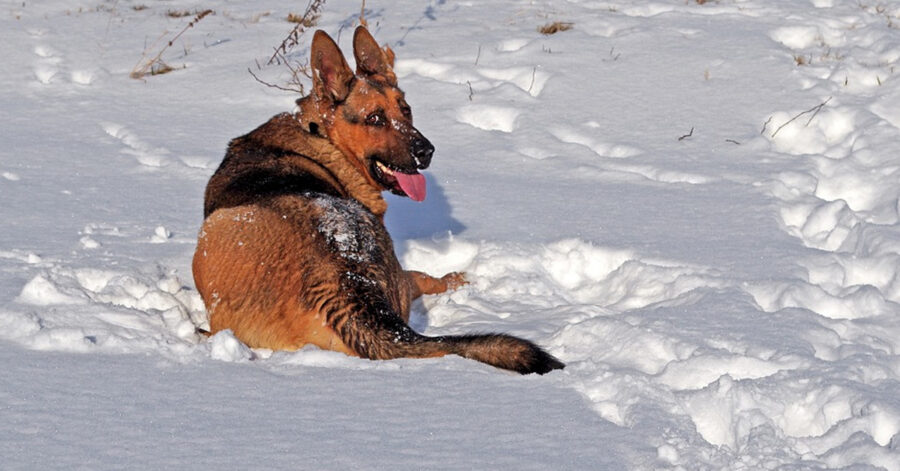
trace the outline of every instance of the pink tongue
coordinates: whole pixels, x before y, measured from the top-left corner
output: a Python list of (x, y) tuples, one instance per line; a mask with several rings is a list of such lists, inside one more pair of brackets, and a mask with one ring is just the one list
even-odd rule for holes
[(410, 198), (415, 201), (420, 202), (424, 200), (426, 196), (426, 182), (424, 176), (421, 174), (406, 174), (399, 172), (395, 172), (393, 175), (397, 180), (401, 188), (406, 194)]

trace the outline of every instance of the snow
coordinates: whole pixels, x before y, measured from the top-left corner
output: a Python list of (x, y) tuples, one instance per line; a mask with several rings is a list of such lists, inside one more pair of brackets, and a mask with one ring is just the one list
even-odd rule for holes
[(340, 257), (356, 262), (371, 260), (378, 249), (371, 237), (364, 237), (353, 236), (357, 234), (370, 234), (373, 226), (374, 216), (364, 208), (362, 204), (356, 201), (337, 198), (330, 195), (321, 195), (310, 199), (311, 203), (320, 210), (318, 228), (319, 233), (323, 235), (327, 243)]
[[(6, 64), (0, 74), (0, 337), (0, 469), (314, 468), (319, 469), (900, 469), (900, 83), (900, 6), (895, 2), (837, 2), (829, 0), (599, 1), (366, 2), (374, 37), (395, 49), (398, 77), (420, 130), (436, 147), (423, 204), (391, 196), (386, 221), (403, 266), (436, 274), (465, 270), (471, 283), (452, 293), (426, 297), (414, 305), (410, 324), (428, 336), (498, 330), (534, 340), (567, 364), (566, 370), (524, 378), (456, 357), (372, 362), (309, 347), (293, 353), (249, 349), (226, 330), (206, 339), (194, 331), (208, 322), (189, 270), (202, 215), (203, 189), (230, 139), (293, 107), (295, 96), (258, 84), (245, 70), (278, 84), (290, 78), (284, 67), (259, 68), (291, 28), (284, 2), (158, 2), (51, 0), (9, 4), (1, 16)], [(135, 64), (191, 21), (166, 15), (167, 10), (214, 9), (162, 54), (174, 71), (137, 80), (128, 77)], [(349, 33), (360, 2), (329, 0), (318, 23), (349, 53)], [(573, 29), (545, 36), (537, 28), (552, 21), (572, 22)], [(309, 34), (294, 56), (305, 61)]]
[(461, 123), (469, 125), (487, 131), (501, 131), (507, 133), (512, 133), (515, 129), (515, 121), (521, 110), (513, 108), (478, 105), (469, 105), (460, 109), (457, 116), (457, 120)]

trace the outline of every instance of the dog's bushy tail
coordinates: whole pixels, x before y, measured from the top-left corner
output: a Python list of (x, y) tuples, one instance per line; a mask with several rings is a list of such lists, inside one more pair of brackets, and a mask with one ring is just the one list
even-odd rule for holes
[(449, 346), (447, 352), (478, 361), (500, 368), (514, 371), (523, 374), (537, 373), (541, 375), (557, 369), (562, 369), (565, 365), (557, 359), (533, 343), (529, 341), (505, 334), (485, 334), (483, 335), (470, 335), (435, 337), (423, 337), (421, 341), (426, 344)]
[(345, 344), (362, 357), (382, 360), (400, 358), (425, 358), (438, 357), (452, 354), (523, 374), (537, 373), (544, 374), (557, 369), (562, 369), (566, 365), (530, 341), (504, 334), (482, 334), (430, 337), (422, 335), (414, 331), (394, 313), (382, 312), (376, 321), (370, 317), (366, 320), (360, 319), (358, 323), (351, 320), (342, 324), (338, 331)]

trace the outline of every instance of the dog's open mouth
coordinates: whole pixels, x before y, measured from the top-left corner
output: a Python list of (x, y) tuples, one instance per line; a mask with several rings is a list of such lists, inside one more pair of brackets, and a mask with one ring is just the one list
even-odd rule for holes
[(424, 176), (416, 171), (409, 173), (397, 169), (393, 169), (387, 165), (373, 158), (372, 163), (372, 174), (377, 181), (395, 194), (404, 195), (415, 201), (419, 202), (424, 200), (426, 196), (426, 182)]

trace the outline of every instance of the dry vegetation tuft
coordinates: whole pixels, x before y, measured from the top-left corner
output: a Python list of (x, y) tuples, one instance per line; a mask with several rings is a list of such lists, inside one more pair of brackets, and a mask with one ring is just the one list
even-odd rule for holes
[[(304, 13), (300, 15), (292, 13), (288, 15), (287, 20), (296, 24), (276, 49), (265, 65), (283, 65), (289, 69), (291, 75), (286, 87), (265, 82), (255, 75), (252, 70), (248, 69), (251, 75), (262, 84), (275, 88), (305, 94), (304, 80), (312, 77), (304, 55), (302, 60), (290, 58), (292, 50), (300, 44), (300, 39), (307, 30), (315, 25), (321, 14), (321, 10), (326, 0), (310, 0)], [(263, 68), (258, 65), (258, 69)]]
[[(147, 57), (147, 50), (144, 51), (140, 60), (130, 74), (130, 78), (140, 79), (148, 75), (158, 75), (170, 72), (176, 69), (166, 64), (162, 59), (162, 55), (181, 35), (194, 26), (201, 20), (207, 16), (214, 13), (213, 10), (205, 10), (196, 13), (196, 15), (183, 29), (170, 39), (162, 46), (156, 55), (149, 59)], [(153, 46), (159, 43), (158, 39)]]
[(549, 23), (538, 28), (538, 31), (542, 34), (547, 35), (551, 35), (560, 32), (569, 30), (573, 28), (574, 23), (570, 22), (563, 22), (557, 21), (555, 22)]
[(171, 18), (182, 18), (201, 14), (204, 11), (198, 10), (176, 10), (170, 9), (166, 11), (165, 15)]
[(293, 13), (289, 13), (286, 19), (288, 22), (295, 23), (301, 25), (306, 28), (314, 27), (320, 15), (317, 12), (310, 16), (300, 15)]

